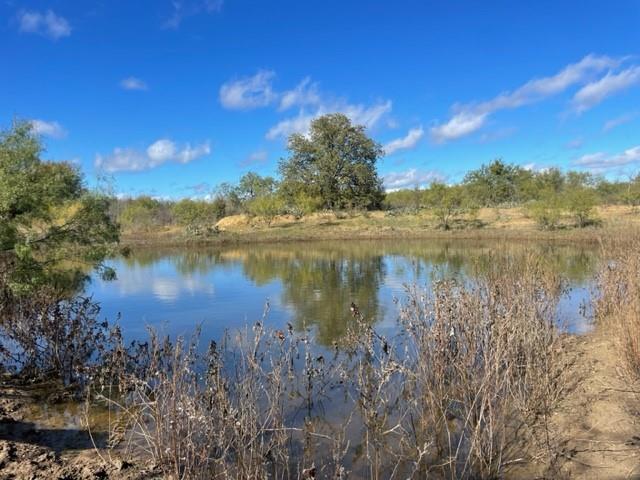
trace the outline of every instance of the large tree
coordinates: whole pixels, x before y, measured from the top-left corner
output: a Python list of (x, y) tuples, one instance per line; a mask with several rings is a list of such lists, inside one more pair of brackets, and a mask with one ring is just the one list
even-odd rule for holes
[(79, 286), (89, 268), (95, 267), (107, 275), (112, 273), (101, 264), (109, 250), (109, 245), (118, 240), (118, 230), (108, 216), (109, 203), (108, 199), (87, 190), (78, 171), (73, 165), (62, 162), (47, 162), (40, 159), (43, 148), (30, 123), (23, 122), (0, 134), (0, 290), (4, 290), (3, 304), (7, 301), (7, 296), (30, 294), (42, 287), (68, 290)]
[(518, 201), (518, 181), (522, 171), (521, 167), (504, 163), (502, 160), (498, 159), (487, 165), (482, 165), (479, 169), (468, 172), (464, 178), (463, 183), (469, 190), (475, 201), (484, 206), (495, 206), (507, 203), (512, 203)]
[(320, 198), (324, 207), (329, 209), (354, 208), (378, 208), (384, 196), (381, 182), (376, 172), (376, 163), (383, 154), (383, 149), (379, 144), (367, 136), (363, 126), (355, 125), (343, 114), (336, 113), (322, 116), (313, 120), (308, 135), (294, 134), (289, 137), (288, 146), (290, 157), (280, 162), (280, 172), (282, 176), (282, 191), (287, 195), (294, 196), (302, 191), (312, 196)]

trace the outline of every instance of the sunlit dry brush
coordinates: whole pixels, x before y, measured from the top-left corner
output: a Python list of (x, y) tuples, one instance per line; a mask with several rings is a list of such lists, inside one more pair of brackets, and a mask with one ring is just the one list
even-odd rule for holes
[(547, 418), (563, 391), (563, 363), (561, 332), (556, 324), (555, 311), (563, 283), (539, 259), (489, 258), (476, 280), (465, 285), (452, 281), (437, 282), (431, 292), (412, 291), (409, 302), (402, 310), (402, 321), (408, 336), (408, 354), (415, 360), (408, 366), (405, 387), (412, 398), (409, 402), (412, 433), (417, 444), (426, 446), (416, 459), (422, 462), (425, 470), (432, 470), (436, 464), (451, 478), (493, 478), (501, 475), (510, 465), (551, 454), (552, 446), (546, 434)]
[(626, 238), (619, 241), (607, 240), (602, 245), (604, 263), (598, 275), (596, 297), (594, 303), (595, 317), (600, 327), (607, 330), (619, 343), (625, 359), (624, 365), (633, 378), (640, 379), (640, 241)]
[(389, 339), (374, 330), (356, 306), (352, 304), (353, 326), (339, 345), (319, 351), (307, 333), (265, 329), (263, 320), (199, 354), (194, 343), (179, 339), (172, 344), (152, 334), (150, 342), (130, 350), (118, 345), (107, 356), (103, 372), (92, 385), (93, 398), (108, 404), (123, 429), (119, 448), (148, 457), (170, 478), (347, 478), (498, 478), (517, 463), (536, 461), (550, 462), (555, 448), (547, 430), (547, 419), (564, 390), (562, 340), (555, 316), (563, 282), (539, 258), (507, 256), (485, 258), (471, 281), (438, 280), (427, 291), (411, 287), (400, 309), (398, 333)]

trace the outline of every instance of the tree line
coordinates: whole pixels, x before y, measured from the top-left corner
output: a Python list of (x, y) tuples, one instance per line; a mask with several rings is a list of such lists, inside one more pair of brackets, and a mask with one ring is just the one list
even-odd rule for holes
[(286, 214), (298, 218), (322, 210), (344, 210), (361, 211), (381, 209), (394, 213), (416, 213), (427, 208), (437, 220), (440, 227), (447, 229), (464, 217), (471, 224), (481, 208), (524, 207), (526, 214), (535, 220), (541, 229), (556, 229), (563, 217), (570, 216), (578, 228), (598, 223), (593, 211), (597, 205), (614, 204), (640, 206), (640, 174), (626, 180), (611, 181), (600, 175), (578, 171), (563, 172), (558, 168), (531, 170), (499, 159), (468, 172), (459, 183), (450, 185), (437, 180), (425, 187), (417, 186), (385, 193), (376, 166), (383, 154), (383, 148), (365, 134), (364, 127), (352, 125), (346, 116), (339, 114), (321, 116), (313, 122), (308, 135), (293, 134), (288, 141), (289, 156), (279, 163), (279, 179), (250, 172), (243, 175), (236, 184), (224, 183), (218, 186), (209, 200), (184, 199), (177, 201), (158, 200), (147, 196), (114, 201), (115, 219), (127, 229), (149, 230), (166, 225), (181, 225), (190, 232), (199, 234), (213, 231), (216, 221), (226, 216), (242, 213), (262, 218), (269, 226), (276, 216)]

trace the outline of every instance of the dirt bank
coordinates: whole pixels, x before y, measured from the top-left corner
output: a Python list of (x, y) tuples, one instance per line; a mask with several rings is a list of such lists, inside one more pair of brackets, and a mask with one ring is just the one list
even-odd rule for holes
[(161, 227), (148, 231), (123, 231), (120, 242), (124, 245), (135, 246), (155, 245), (174, 246), (198, 244), (212, 245), (266, 243), (318, 240), (385, 239), (465, 239), (551, 240), (563, 242), (597, 242), (603, 235), (622, 236), (635, 235), (640, 226), (640, 215), (632, 208), (616, 206), (598, 208), (597, 216), (601, 221), (600, 227), (574, 228), (568, 219), (559, 229), (552, 231), (541, 231), (532, 219), (528, 218), (522, 208), (482, 209), (477, 218), (460, 220), (452, 223), (452, 229), (445, 231), (438, 227), (438, 222), (426, 211), (415, 214), (395, 214), (391, 212), (374, 212), (351, 214), (326, 212), (313, 214), (299, 219), (284, 215), (276, 218), (268, 225), (258, 217), (250, 218), (245, 215), (235, 215), (219, 220), (217, 233), (206, 236), (187, 235), (184, 229), (174, 226)]
[(572, 382), (566, 394), (550, 420), (549, 442), (554, 450), (551, 469), (536, 469), (524, 464), (521, 469), (516, 469), (510, 478), (536, 478), (606, 480), (640, 479), (640, 384), (634, 385), (624, 372), (620, 351), (608, 333), (597, 330), (587, 335), (569, 338), (567, 352), (572, 358), (568, 377)]
[[(64, 423), (66, 419), (60, 418), (55, 422), (33, 422), (33, 413), (42, 399), (32, 394), (33, 388), (12, 385), (4, 383), (0, 389), (0, 480), (42, 480), (77, 480), (102, 479), (127, 480), (158, 479), (162, 477), (150, 467), (138, 466), (122, 460), (115, 451), (110, 454), (94, 449), (94, 439), (84, 429), (69, 427), (54, 428), (54, 423)], [(100, 433), (95, 436), (100, 441)]]

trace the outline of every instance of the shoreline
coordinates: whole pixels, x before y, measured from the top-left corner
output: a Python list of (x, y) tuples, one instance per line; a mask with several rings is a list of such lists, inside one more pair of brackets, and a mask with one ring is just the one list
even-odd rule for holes
[(599, 225), (582, 228), (573, 227), (568, 219), (557, 230), (540, 230), (519, 206), (507, 209), (482, 209), (475, 219), (459, 219), (450, 230), (439, 229), (436, 221), (427, 213), (397, 215), (380, 211), (351, 215), (327, 212), (296, 219), (290, 216), (277, 217), (269, 226), (261, 218), (236, 215), (223, 218), (215, 226), (217, 232), (209, 235), (188, 235), (184, 228), (175, 226), (161, 227), (152, 230), (121, 233), (120, 245), (124, 247), (236, 246), (241, 245), (320, 241), (383, 240), (421, 240), (512, 241), (516, 242), (537, 241), (548, 241), (556, 243), (597, 243), (603, 238), (628, 238), (640, 233), (640, 215), (629, 207), (610, 206), (599, 208), (596, 216), (599, 220)]

